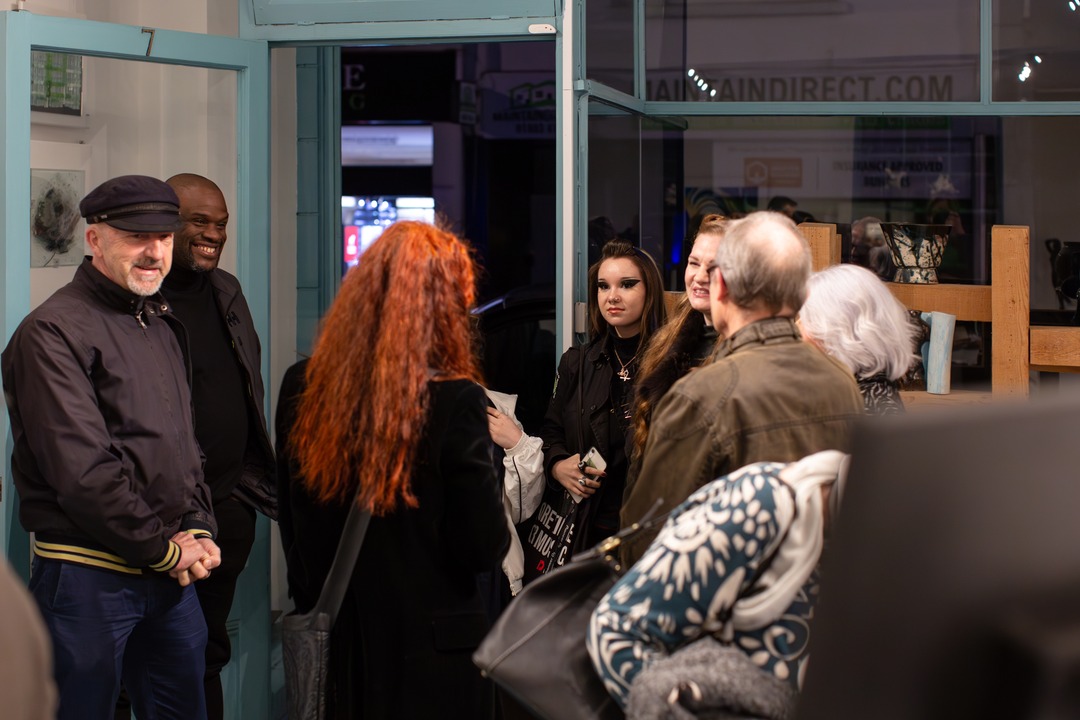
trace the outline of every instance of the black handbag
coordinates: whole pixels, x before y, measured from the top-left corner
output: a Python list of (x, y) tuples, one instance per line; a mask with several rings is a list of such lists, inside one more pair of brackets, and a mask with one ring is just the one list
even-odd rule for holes
[[(538, 578), (565, 564), (573, 552), (575, 526), (579, 516), (586, 515), (582, 511), (589, 500), (576, 500), (560, 485), (550, 482), (545, 477), (545, 489), (540, 503), (535, 513), (526, 521), (516, 527), (522, 547), (524, 558), (523, 581), (526, 586)], [(585, 454), (584, 433), (582, 425), (584, 414), (583, 388), (584, 356), (583, 349), (579, 354), (579, 361), (577, 381), (579, 401), (579, 416), (583, 419), (579, 423), (578, 442), (579, 452)]]
[(321, 720), (325, 717), (330, 643), (330, 636), (356, 563), (371, 517), (370, 511), (362, 510), (354, 499), (343, 530), (332, 565), (315, 605), (309, 613), (288, 615), (283, 620), (283, 636), (282, 645), (288, 720)]
[(622, 573), (617, 550), (622, 541), (654, 526), (665, 518), (649, 519), (659, 504), (641, 522), (627, 528), (573, 558), (570, 562), (526, 586), (504, 611), (473, 655), (473, 661), (482, 671), (536, 717), (563, 720), (612, 720), (623, 717), (622, 711), (603, 685), (593, 666), (586, 647), (587, 626), (594, 610)]

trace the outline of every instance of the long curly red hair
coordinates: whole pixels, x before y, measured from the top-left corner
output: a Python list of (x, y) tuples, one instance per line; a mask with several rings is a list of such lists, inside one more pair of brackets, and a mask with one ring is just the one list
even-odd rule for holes
[(376, 515), (386, 515), (403, 504), (414, 508), (418, 503), (410, 488), (411, 469), (426, 422), (429, 398), (428, 382), (434, 371), (439, 379), (468, 379), (479, 382), (480, 374), (473, 347), (469, 312), (475, 300), (476, 268), (469, 248), (453, 234), (423, 222), (401, 221), (390, 226), (364, 254), (358, 266), (349, 271), (326, 317), (306, 374), (307, 386), (299, 401), (296, 421), (289, 440), (306, 488), (322, 502), (348, 501), (357, 493), (359, 503)]

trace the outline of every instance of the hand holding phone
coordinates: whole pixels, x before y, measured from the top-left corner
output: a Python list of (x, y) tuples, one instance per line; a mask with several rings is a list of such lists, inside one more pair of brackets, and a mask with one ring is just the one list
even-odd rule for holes
[[(590, 448), (578, 463), (578, 470), (582, 473), (582, 477), (579, 482), (583, 489), (586, 488), (586, 478), (592, 481), (599, 482), (600, 476), (606, 468), (606, 462), (594, 446)], [(586, 495), (583, 493), (573, 492), (569, 494), (576, 502), (580, 502)], [(588, 467), (598, 472), (594, 474), (585, 472)], [(591, 490), (595, 493), (595, 486)]]
[(584, 473), (586, 467), (590, 467), (600, 471), (602, 474), (606, 469), (606, 462), (600, 454), (598, 450), (593, 446), (587, 451), (578, 464), (578, 468)]

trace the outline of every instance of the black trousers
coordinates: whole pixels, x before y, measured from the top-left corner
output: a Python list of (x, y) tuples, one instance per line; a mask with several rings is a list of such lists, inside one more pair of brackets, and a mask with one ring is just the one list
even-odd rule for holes
[(226, 624), (233, 602), (238, 579), (245, 566), (254, 541), (256, 520), (254, 509), (231, 497), (215, 504), (214, 512), (218, 525), (217, 544), (221, 550), (222, 564), (212, 571), (210, 577), (194, 583), (207, 627), (208, 635), (206, 654), (205, 690), (208, 720), (223, 720), (224, 706), (220, 673), (231, 657), (231, 647)]

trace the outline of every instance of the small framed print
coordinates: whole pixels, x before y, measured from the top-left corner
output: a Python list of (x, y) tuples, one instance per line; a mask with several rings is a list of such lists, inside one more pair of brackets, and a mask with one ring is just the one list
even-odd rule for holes
[(84, 256), (84, 224), (80, 214), (78, 204), (84, 193), (84, 170), (44, 170), (32, 169), (31, 174), (31, 206), (30, 210), (31, 268), (39, 268), (78, 265)]

